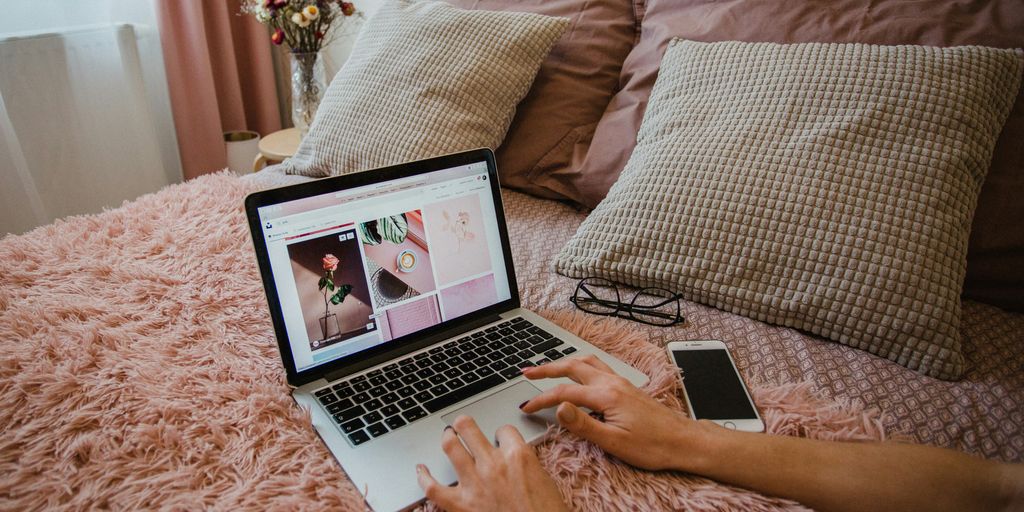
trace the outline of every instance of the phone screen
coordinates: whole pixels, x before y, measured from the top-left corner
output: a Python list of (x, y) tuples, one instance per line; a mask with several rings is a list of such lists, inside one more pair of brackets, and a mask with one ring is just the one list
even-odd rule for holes
[(721, 420), (736, 419), (756, 419), (756, 413), (746, 394), (744, 387), (725, 350), (716, 349), (704, 350), (677, 350), (672, 352), (677, 365), (683, 372), (683, 383), (692, 408), (692, 414), (697, 419)]

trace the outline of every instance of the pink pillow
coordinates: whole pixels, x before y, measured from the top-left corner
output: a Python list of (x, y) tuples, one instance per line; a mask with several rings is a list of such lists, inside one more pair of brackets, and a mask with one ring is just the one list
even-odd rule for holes
[(554, 198), (565, 197), (566, 184), (577, 178), (574, 171), (580, 164), (588, 149), (593, 130), (618, 86), (622, 62), (636, 43), (638, 19), (634, 14), (634, 7), (629, 0), (546, 0), (523, 1), (503, 0), (446, 0), (461, 8), (498, 11), (520, 11), (569, 18), (572, 23), (543, 62), (528, 94), (517, 107), (516, 115), (502, 144), (496, 150), (499, 175), (503, 185), (541, 196)]
[[(565, 197), (591, 208), (601, 201), (629, 159), (658, 69), (669, 40), (676, 37), (705, 42), (728, 41), (795, 43), (812, 42), (853, 42), (892, 45), (905, 44), (938, 46), (981, 45), (1002, 48), (1024, 47), (1024, 13), (1019, 0), (970, 1), (844, 0), (821, 0), (796, 2), (789, 0), (646, 0), (643, 4), (640, 40), (622, 66), (622, 89), (614, 96), (596, 129), (590, 149), (582, 163), (571, 172), (564, 172), (558, 191)], [(1024, 215), (1024, 130), (1024, 91), (1023, 87), (998, 141), (973, 222), (969, 246), (965, 296), (1011, 309), (1024, 310), (1024, 230), (1019, 227)]]

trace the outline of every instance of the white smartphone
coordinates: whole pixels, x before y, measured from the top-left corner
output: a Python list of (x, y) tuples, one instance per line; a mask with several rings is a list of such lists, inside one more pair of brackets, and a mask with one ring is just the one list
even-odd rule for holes
[(671, 359), (681, 371), (685, 399), (691, 415), (695, 419), (706, 419), (730, 429), (751, 432), (761, 432), (765, 430), (764, 424), (734, 363), (724, 343), (716, 340), (705, 340), (701, 341), (680, 341), (670, 342), (667, 348)]

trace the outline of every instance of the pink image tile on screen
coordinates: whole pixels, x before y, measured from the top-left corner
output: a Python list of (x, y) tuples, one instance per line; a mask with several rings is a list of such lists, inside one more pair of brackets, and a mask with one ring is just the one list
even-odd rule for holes
[(491, 270), (490, 253), (484, 226), (480, 201), (477, 193), (424, 206), (423, 211), (425, 228), (429, 239), (438, 286), (443, 286)]
[(395, 307), (385, 312), (391, 339), (398, 338), (440, 323), (441, 319), (436, 295), (431, 295)]
[(493, 273), (441, 290), (441, 299), (443, 306), (445, 320), (453, 319), (497, 302), (497, 293)]

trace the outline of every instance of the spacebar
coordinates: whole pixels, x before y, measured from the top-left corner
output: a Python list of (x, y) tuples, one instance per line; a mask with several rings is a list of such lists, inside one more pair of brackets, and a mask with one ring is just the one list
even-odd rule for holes
[(480, 393), (506, 381), (496, 373), (455, 391), (430, 400), (423, 404), (426, 409), (431, 413), (436, 412), (444, 408)]

